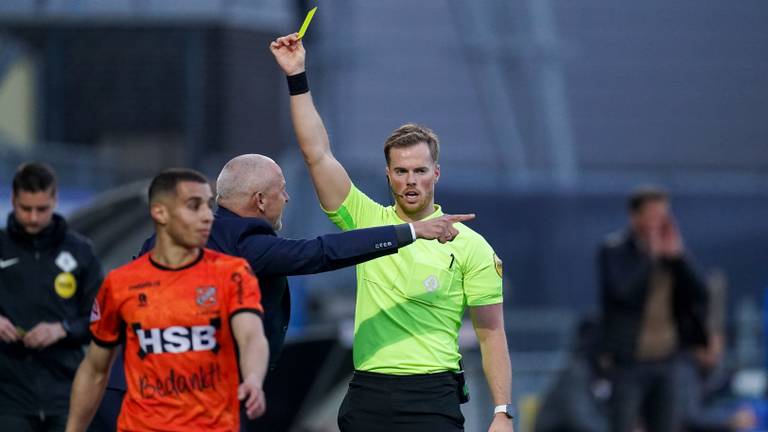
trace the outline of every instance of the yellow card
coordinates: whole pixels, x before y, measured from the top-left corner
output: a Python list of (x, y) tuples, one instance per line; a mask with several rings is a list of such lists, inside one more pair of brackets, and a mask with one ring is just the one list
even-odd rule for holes
[(318, 7), (316, 6), (309, 11), (305, 19), (298, 32), (298, 39), (302, 39), (305, 34), (308, 27)]

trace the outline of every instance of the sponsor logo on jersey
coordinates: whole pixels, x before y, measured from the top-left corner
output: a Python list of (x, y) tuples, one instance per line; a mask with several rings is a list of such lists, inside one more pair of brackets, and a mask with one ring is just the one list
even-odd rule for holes
[(138, 383), (139, 390), (142, 398), (168, 397), (177, 397), (182, 394), (189, 393), (195, 391), (206, 391), (215, 390), (218, 385), (222, 385), (224, 380), (220, 365), (216, 363), (210, 363), (206, 366), (200, 365), (197, 369), (190, 373), (183, 373), (171, 367), (166, 376), (154, 376), (140, 375)]
[(236, 284), (236, 296), (238, 304), (241, 305), (244, 303), (243, 280), (243, 278), (241, 274), (237, 272), (233, 272), (231, 276), (231, 280)]
[(5, 269), (14, 265), (18, 263), (19, 262), (19, 258), (17, 257), (13, 257), (15, 258), (4, 259), (0, 259), (0, 269)]
[(217, 330), (220, 326), (220, 319), (213, 319), (209, 325), (183, 326), (172, 326), (165, 328), (141, 328), (140, 324), (133, 324), (133, 329), (138, 339), (140, 349), (138, 355), (142, 359), (149, 354), (176, 353), (183, 353), (193, 351), (209, 351), (218, 352), (219, 346), (216, 336)]
[(130, 290), (134, 290), (147, 288), (159, 286), (160, 285), (160, 281), (145, 281), (140, 283), (132, 285), (131, 285), (127, 288)]

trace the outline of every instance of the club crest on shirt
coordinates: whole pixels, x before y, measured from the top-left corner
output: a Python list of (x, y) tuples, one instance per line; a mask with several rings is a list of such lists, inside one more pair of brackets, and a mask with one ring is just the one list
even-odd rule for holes
[(497, 273), (501, 278), (503, 275), (503, 264), (501, 259), (494, 253), (493, 257), (495, 268)]
[(433, 275), (429, 275), (423, 282), (424, 287), (425, 285), (426, 291), (431, 293), (434, 292), (439, 289), (439, 284), (440, 286), (439, 280)]
[(99, 321), (101, 317), (99, 304), (98, 301), (94, 301), (92, 307), (90, 315), (90, 322), (94, 322)]
[(66, 251), (61, 251), (55, 260), (55, 264), (64, 272), (68, 272), (70, 273), (76, 268), (78, 264), (76, 260), (70, 252)]
[(198, 306), (205, 307), (213, 306), (217, 304), (216, 297), (216, 287), (196, 287), (196, 303)]

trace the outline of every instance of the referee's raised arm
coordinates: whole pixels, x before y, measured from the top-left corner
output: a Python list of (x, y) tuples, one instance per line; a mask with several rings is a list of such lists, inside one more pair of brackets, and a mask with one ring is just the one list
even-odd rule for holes
[(335, 158), (330, 147), (329, 137), (309, 91), (305, 68), (305, 50), (296, 33), (278, 38), (270, 44), (270, 49), (277, 62), (287, 76), (291, 96), (290, 101), (292, 121), (299, 145), (311, 176), (321, 204), (324, 209), (331, 211), (338, 209), (349, 193), (351, 186), (351, 181), (345, 169)]

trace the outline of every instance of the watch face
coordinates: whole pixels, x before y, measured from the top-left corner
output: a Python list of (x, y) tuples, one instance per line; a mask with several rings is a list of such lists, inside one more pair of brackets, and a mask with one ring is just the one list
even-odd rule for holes
[(514, 406), (510, 404), (507, 404), (506, 407), (505, 414), (506, 414), (508, 418), (513, 419), (515, 418), (516, 412)]

